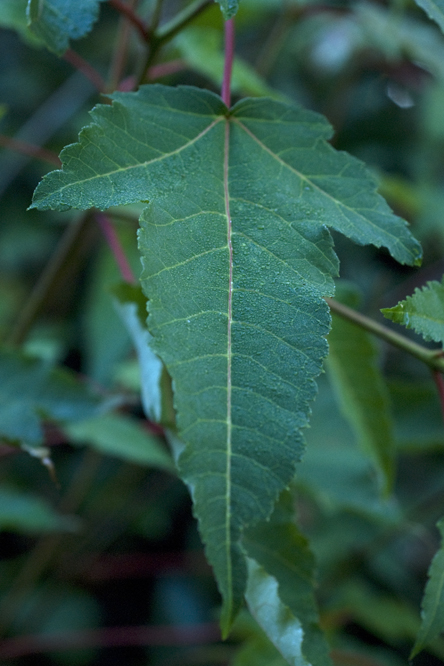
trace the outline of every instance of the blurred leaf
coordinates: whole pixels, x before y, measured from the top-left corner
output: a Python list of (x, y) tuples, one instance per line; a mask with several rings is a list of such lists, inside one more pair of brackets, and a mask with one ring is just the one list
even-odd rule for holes
[(432, 340), (444, 344), (444, 277), (440, 284), (436, 281), (428, 282), (426, 286), (421, 289), (417, 288), (412, 296), (408, 296), (405, 300), (400, 302), (395, 306), (391, 308), (385, 308), (381, 310), (385, 317), (410, 329), (414, 329), (418, 333), (422, 335), (426, 341)]
[(421, 619), (421, 623), (413, 650), (410, 655), (409, 659), (412, 659), (444, 630), (444, 517), (436, 524), (441, 534), (441, 544), (439, 549), (433, 558), (428, 573), (428, 578), (422, 602)]
[(28, 0), (1, 0), (0, 5), (0, 26), (6, 28), (14, 29), (27, 44), (35, 46), (42, 46), (43, 44), (42, 40), (36, 36), (29, 30), (27, 18), (27, 13), (26, 9), (28, 4)]
[[(219, 86), (222, 82), (224, 63), (224, 56), (222, 48), (222, 35), (218, 30), (205, 27), (190, 27), (176, 38), (176, 44), (184, 60), (196, 71), (204, 75)], [(273, 98), (282, 98), (283, 96), (268, 86), (265, 81), (256, 72), (253, 67), (236, 55), (233, 64), (231, 87), (232, 93), (240, 93), (253, 96), (267, 96)]]
[(48, 49), (60, 56), (69, 48), (69, 40), (84, 37), (91, 29), (98, 17), (99, 9), (99, 4), (102, 0), (28, 0), (27, 10), (28, 24), (31, 31), (45, 43)]
[(12, 442), (17, 442), (31, 447), (40, 445), (43, 441), (41, 421), (45, 418), (60, 422), (78, 421), (108, 410), (117, 400), (105, 400), (93, 393), (88, 384), (80, 382), (75, 374), (65, 369), (53, 367), (46, 362), (28, 357), (18, 352), (0, 350), (0, 436)]
[(282, 495), (271, 520), (259, 524), (245, 534), (243, 541), (248, 557), (248, 578), (246, 598), (250, 611), (271, 641), (292, 666), (331, 666), (327, 645), (318, 624), (318, 615), (314, 594), (314, 558), (310, 551), (306, 538), (299, 533), (294, 523), (291, 494), (287, 492)]
[(220, 5), (225, 21), (231, 18), (238, 12), (239, 4), (240, 0), (216, 0)]
[(0, 487), (0, 530), (37, 534), (56, 531), (65, 531), (72, 532), (77, 531), (80, 525), (78, 519), (73, 516), (64, 516), (59, 514), (44, 500), (36, 495), (16, 489), (5, 487)]
[(424, 10), (430, 18), (436, 22), (444, 33), (444, 4), (443, 0), (415, 0), (416, 4)]
[(68, 434), (74, 443), (81, 444), (87, 443), (97, 450), (107, 455), (114, 456), (133, 462), (174, 472), (174, 464), (169, 454), (162, 444), (162, 440), (141, 427), (140, 421), (126, 416), (114, 414), (106, 414), (98, 417), (67, 425), (64, 429)]
[(142, 402), (145, 414), (149, 420), (164, 425), (174, 425), (174, 410), (172, 402), (172, 391), (167, 384), (169, 383), (165, 367), (160, 359), (152, 350), (152, 338), (146, 326), (146, 299), (140, 287), (123, 283), (113, 289), (115, 297), (115, 306), (132, 340), (138, 356), (141, 377), (142, 397)]
[[(372, 339), (364, 330), (332, 312), (332, 328), (328, 338), (330, 352), (327, 358), (327, 365), (330, 380), (335, 390), (337, 400), (342, 413), (356, 433), (357, 438), (364, 451), (371, 457), (381, 478), (384, 492), (388, 494), (392, 489), (394, 478), (394, 459), (395, 449), (393, 435), (393, 429), (388, 392), (378, 365), (378, 354)], [(355, 291), (346, 292), (343, 287), (339, 292), (338, 300), (352, 306), (356, 306), (359, 297)]]

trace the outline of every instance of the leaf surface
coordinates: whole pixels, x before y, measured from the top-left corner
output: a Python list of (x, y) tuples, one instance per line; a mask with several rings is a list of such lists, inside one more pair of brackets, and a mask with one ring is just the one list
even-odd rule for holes
[(424, 10), (430, 18), (436, 22), (444, 33), (444, 4), (443, 0), (415, 0), (416, 4)]
[(152, 200), (141, 216), (140, 246), (144, 268), (142, 284), (149, 301), (148, 329), (154, 338), (153, 348), (165, 364), (173, 380), (179, 435), (186, 445), (179, 462), (181, 473), (191, 489), (202, 535), (224, 599), (222, 625), (226, 633), (241, 603), (247, 578), (246, 560), (241, 545), (242, 530), (270, 516), (277, 497), (291, 480), (303, 449), (301, 430), (308, 422), (310, 402), (316, 393), (315, 381), (327, 351), (326, 337), (330, 321), (325, 296), (332, 293), (338, 264), (326, 224), (359, 242), (386, 246), (398, 261), (414, 264), (420, 260), (419, 245), (376, 193), (376, 184), (361, 162), (328, 146), (331, 128), (320, 115), (266, 99), (245, 99), (228, 111), (218, 96), (204, 90), (148, 86), (133, 94), (115, 93), (113, 106), (98, 106), (93, 112), (94, 124), (82, 131), (79, 143), (63, 150), (64, 169), (47, 175), (35, 193), (33, 208), (100, 207)]
[(74, 516), (60, 515), (45, 500), (35, 495), (11, 487), (0, 487), (0, 530), (4, 530), (30, 534), (36, 534), (57, 531), (67, 531), (74, 532), (80, 527), (79, 522)]
[(17, 32), (24, 41), (30, 45), (37, 46), (42, 46), (41, 40), (34, 35), (29, 29), (27, 23), (27, 13), (26, 11), (28, 0), (2, 0), (0, 3), (0, 26), (16, 30)]
[(88, 386), (78, 381), (73, 373), (54, 367), (45, 362), (27, 357), (21, 354), (2, 350), (0, 354), (0, 437), (32, 447), (40, 445), (43, 441), (41, 422), (42, 418), (49, 418), (58, 422), (64, 422), (80, 420), (102, 412), (110, 406), (91, 391)]
[[(390, 493), (394, 479), (394, 463), (395, 449), (392, 420), (390, 410), (389, 396), (377, 362), (377, 351), (371, 338), (363, 329), (337, 315), (333, 315), (332, 328), (328, 338), (330, 351), (327, 361), (330, 379), (334, 388), (341, 411), (352, 427), (362, 448), (372, 459), (380, 476), (385, 493)], [(357, 305), (353, 294), (345, 295), (339, 300)]]
[(437, 637), (444, 629), (444, 517), (437, 524), (441, 537), (441, 544), (431, 563), (428, 573), (428, 578), (422, 603), (421, 617), (422, 621), (410, 659), (417, 655), (423, 648)]
[(162, 445), (160, 438), (143, 429), (137, 420), (119, 414), (106, 414), (66, 426), (65, 430), (73, 441), (78, 444), (87, 443), (100, 452), (133, 462), (174, 472), (174, 465), (171, 457)]
[(423, 336), (425, 340), (432, 340), (444, 344), (444, 280), (440, 283), (436, 281), (428, 282), (426, 286), (421, 289), (417, 288), (412, 296), (408, 296), (405, 300), (400, 302), (395, 306), (391, 308), (386, 308), (381, 310), (385, 317), (395, 322), (403, 325), (414, 330)]
[(44, 42), (49, 49), (58, 55), (62, 55), (69, 47), (69, 39), (78, 39), (85, 36), (91, 29), (98, 17), (100, 0), (29, 0), (27, 5), (28, 25), (31, 31)]
[(331, 666), (328, 647), (319, 627), (319, 621), (314, 594), (314, 559), (309, 549), (307, 540), (298, 531), (293, 521), (292, 498), (290, 493), (284, 493), (270, 520), (261, 523), (247, 532), (243, 541), (249, 558), (249, 573), (246, 596), (250, 611), (273, 643), (291, 666)]
[(225, 19), (226, 20), (230, 19), (237, 13), (239, 6), (239, 0), (217, 0), (221, 8), (222, 13)]

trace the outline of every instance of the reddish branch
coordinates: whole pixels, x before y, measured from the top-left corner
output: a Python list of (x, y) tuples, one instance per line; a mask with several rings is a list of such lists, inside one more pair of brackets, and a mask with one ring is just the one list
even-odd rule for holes
[(98, 91), (102, 93), (106, 92), (106, 83), (102, 77), (92, 65), (85, 60), (77, 53), (71, 49), (69, 49), (64, 53), (63, 58), (68, 62), (76, 69), (81, 72), (91, 81)]
[(231, 78), (234, 53), (234, 19), (231, 19), (225, 22), (225, 57), (222, 90), (222, 100), (228, 108), (230, 107), (231, 95)]
[(143, 40), (147, 42), (150, 38), (150, 33), (148, 28), (145, 24), (140, 18), (134, 11), (131, 7), (126, 4), (121, 0), (109, 0), (110, 4), (119, 12), (127, 17), (130, 22), (135, 26)]
[(31, 635), (7, 639), (0, 644), (0, 659), (16, 659), (24, 656), (55, 651), (102, 647), (135, 646), (182, 646), (214, 642), (220, 640), (220, 631), (217, 623), (204, 623), (197, 625), (181, 625), (171, 626), (167, 625), (118, 627), (51, 634)]
[(103, 234), (115, 258), (122, 276), (123, 280), (129, 283), (135, 283), (136, 279), (114, 228), (108, 217), (102, 213), (98, 212), (96, 214), (96, 218)]
[(437, 386), (440, 402), (443, 418), (444, 420), (444, 381), (443, 376), (439, 371), (435, 370), (434, 370), (432, 374), (436, 385)]
[(47, 149), (3, 135), (0, 135), (0, 145), (13, 151), (15, 151), (33, 158), (37, 158), (43, 161), (48, 162), (59, 167), (62, 165), (57, 154)]

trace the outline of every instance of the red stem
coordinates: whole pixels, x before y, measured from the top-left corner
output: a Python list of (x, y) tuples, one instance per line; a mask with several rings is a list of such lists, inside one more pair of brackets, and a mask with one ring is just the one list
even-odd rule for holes
[(167, 646), (173, 645), (178, 646), (198, 644), (213, 642), (220, 639), (220, 632), (217, 623), (205, 623), (197, 625), (171, 625), (114, 627), (44, 635), (42, 634), (11, 638), (3, 641), (0, 646), (0, 659), (16, 659), (24, 656), (55, 651), (79, 649), (94, 647), (140, 646), (146, 645)]
[(146, 42), (149, 41), (150, 37), (149, 29), (136, 13), (133, 10), (133, 9), (120, 0), (109, 0), (109, 2), (117, 11), (126, 16), (131, 23), (135, 26), (143, 40)]
[(228, 108), (230, 107), (231, 97), (231, 79), (233, 62), (234, 52), (234, 41), (235, 37), (234, 18), (225, 21), (225, 57), (222, 90), (222, 100)]
[(84, 59), (77, 53), (71, 49), (69, 49), (64, 53), (63, 58), (68, 62), (76, 69), (84, 74), (93, 84), (99, 92), (104, 93), (106, 92), (106, 85), (104, 80), (94, 67)]
[(136, 283), (136, 279), (131, 268), (121, 244), (112, 224), (107, 216), (102, 213), (98, 212), (95, 215), (102, 232), (115, 258), (121, 273), (123, 280), (129, 283)]
[(50, 163), (59, 167), (61, 166), (61, 162), (57, 154), (47, 149), (3, 135), (0, 135), (0, 145), (6, 148), (34, 158), (34, 157)]

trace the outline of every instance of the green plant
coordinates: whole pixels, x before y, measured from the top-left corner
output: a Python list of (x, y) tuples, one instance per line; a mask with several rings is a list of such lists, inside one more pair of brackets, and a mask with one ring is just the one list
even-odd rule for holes
[[(100, 92), (110, 95), (91, 111), (92, 122), (81, 129), (79, 141), (61, 151), (61, 168), (46, 175), (36, 189), (29, 214), (41, 225), (41, 211), (87, 210), (71, 220), (48, 211), (52, 223), (67, 226), (32, 293), (8, 328), (13, 306), (6, 309), (0, 368), (3, 377), (0, 431), (4, 441), (42, 460), (56, 483), (69, 485), (58, 512), (19, 491), (35, 472), (28, 461), (5, 471), (5, 529), (57, 532), (42, 538), (24, 564), (6, 562), (5, 573), (14, 581), (3, 599), (3, 632), (29, 632), (43, 595), (56, 595), (50, 579), (74, 567), (65, 547), (70, 543), (85, 557), (75, 513), (94, 526), (96, 516), (117, 515), (140, 536), (155, 533), (155, 519), (143, 528), (143, 465), (159, 470), (156, 484), (170, 488), (174, 468), (189, 488), (200, 534), (222, 598), (221, 633), (244, 641), (241, 649), (204, 654), (205, 663), (325, 665), (334, 664), (397, 664), (427, 648), (430, 658), (443, 659), (442, 526), (442, 435), (444, 314), (442, 284), (435, 280), (382, 314), (442, 346), (432, 349), (376, 320), (375, 305), (398, 289), (406, 268), (420, 266), (422, 250), (403, 219), (393, 213), (377, 190), (376, 176), (355, 155), (368, 155), (380, 170), (398, 167), (383, 146), (408, 154), (395, 176), (382, 176), (382, 190), (395, 208), (414, 222), (433, 263), (443, 244), (439, 216), (442, 142), (443, 38), (417, 9), (352, 3), (344, 7), (278, 2), (195, 1), (187, 3), (47, 0), (4, 1), (0, 21), (37, 47), (46, 47), (83, 72)], [(365, 124), (379, 115), (378, 133), (402, 120), (359, 100), (373, 93), (374, 80), (366, 81), (366, 67), (387, 72), (387, 97), (403, 109), (421, 97), (422, 115), (403, 117), (406, 133), (393, 137), (374, 136)], [(188, 69), (222, 86), (221, 95), (200, 85), (160, 85), (153, 80)], [(79, 605), (92, 625), (99, 624), (92, 596), (82, 597), (70, 578), (69, 627)], [(71, 285), (85, 265), (88, 256), (88, 283), (67, 297), (80, 308), (63, 312), (56, 286)], [(62, 357), (74, 338), (82, 372), (100, 385), (47, 363)], [(256, 70), (234, 54), (236, 14), (246, 53), (250, 29), (257, 46)], [(59, 164), (52, 151), (3, 135), (4, 146)], [(431, 543), (425, 564), (415, 573), (401, 549), (413, 552), (422, 533)], [(305, 97), (343, 126), (333, 149), (331, 128), (324, 116), (291, 100)], [(81, 463), (72, 448), (57, 460), (51, 437), (73, 446), (86, 443), (91, 447)], [(407, 354), (395, 363), (387, 349), (384, 368), (370, 333)], [(106, 10), (82, 56), (70, 49), (70, 41), (89, 34), (101, 7)], [(94, 663), (94, 654), (65, 655), (56, 639), (45, 648), (59, 660), (76, 659)], [(120, 284), (103, 250), (93, 250), (100, 228), (120, 271)], [(118, 13), (121, 19), (106, 80), (98, 70), (110, 56), (108, 45)], [(0, 653), (3, 658), (21, 657), (19, 638), (9, 638)], [(111, 528), (109, 538), (87, 537), (101, 553), (119, 541)], [(423, 128), (416, 145), (403, 144), (410, 123)], [(77, 647), (113, 643), (98, 633), (95, 640), (79, 639)], [(418, 618), (423, 574), (435, 550)], [(83, 338), (59, 326), (82, 321)], [(144, 511), (159, 511), (155, 486)], [(362, 291), (373, 317), (357, 312)], [(96, 451), (125, 460), (127, 467), (103, 460)], [(426, 9), (439, 24), (440, 8), (433, 2)], [(331, 233), (348, 280), (338, 280), (339, 264)], [(409, 474), (417, 465), (422, 480), (418, 489)], [(136, 50), (129, 37), (131, 25), (143, 48)], [(142, 259), (141, 290), (136, 279), (138, 257)], [(127, 332), (112, 318), (111, 300)], [(64, 316), (56, 322), (52, 309), (56, 301)], [(365, 639), (364, 630), (379, 641), (379, 650)], [(255, 620), (238, 614), (245, 602)], [(427, 365), (438, 387), (438, 397), (431, 388)], [(43, 634), (57, 626), (49, 621), (38, 629)], [(354, 116), (344, 103), (354, 95)], [(137, 412), (139, 385), (144, 418)], [(139, 220), (138, 251), (135, 245), (135, 221)], [(318, 380), (321, 390), (310, 417)], [(31, 506), (37, 522), (24, 519)], [(130, 361), (130, 340), (138, 357)], [(300, 58), (293, 74), (288, 62)], [(328, 380), (320, 376), (325, 361)]]

